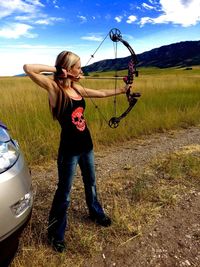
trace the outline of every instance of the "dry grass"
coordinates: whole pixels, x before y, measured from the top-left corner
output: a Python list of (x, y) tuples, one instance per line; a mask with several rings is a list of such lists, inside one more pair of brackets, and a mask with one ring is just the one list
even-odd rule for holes
[[(200, 73), (200, 69), (194, 69), (190, 71), (171, 69), (166, 70), (150, 69), (141, 69), (139, 77), (135, 81), (133, 90), (142, 92), (142, 96), (134, 108), (126, 118), (122, 120), (118, 128), (114, 130), (109, 128), (107, 124), (91, 102), (90, 99), (87, 99), (86, 117), (93, 136), (95, 147), (97, 150), (103, 145), (108, 145), (127, 140), (145, 133), (161, 132), (170, 129), (200, 124), (200, 86), (199, 81)], [(0, 78), (0, 91), (1, 95), (0, 104), (0, 117), (9, 127), (13, 136), (17, 139), (21, 146), (29, 163), (34, 164), (55, 158), (57, 151), (59, 136), (59, 125), (52, 118), (49, 111), (48, 102), (46, 92), (38, 87), (27, 77)], [(113, 98), (94, 100), (106, 119), (108, 120), (114, 115), (113, 102)], [(105, 80), (85, 80), (81, 82), (85, 86), (97, 89), (104, 88), (114, 88), (113, 81)], [(128, 106), (127, 99), (123, 96), (117, 97), (117, 115), (121, 114)], [(118, 86), (123, 86), (122, 81), (118, 81)], [(125, 75), (125, 71), (118, 74)]]
[(89, 221), (85, 204), (82, 200), (83, 189), (79, 173), (75, 182), (72, 195), (73, 201), (69, 213), (69, 231), (66, 232), (66, 237), (68, 248), (67, 252), (62, 255), (55, 254), (48, 246), (46, 242), (47, 211), (51, 204), (52, 194), (55, 189), (52, 174), (48, 173), (52, 167), (41, 168), (37, 173), (46, 173), (46, 177), (41, 177), (40, 180), (34, 181), (34, 187), (37, 188), (37, 196), (34, 207), (32, 220), (30, 226), (26, 229), (21, 242), (21, 248), (12, 265), (13, 267), (36, 266), (80, 266), (86, 259), (94, 256), (98, 252), (102, 252), (105, 246), (111, 246), (115, 247), (122, 246), (131, 240), (142, 234), (144, 228), (148, 225), (154, 223), (155, 219), (163, 207), (168, 207), (176, 204), (181, 198), (183, 194), (195, 187), (200, 189), (200, 149), (198, 145), (194, 147), (187, 147), (166, 157), (160, 158), (151, 162), (147, 165), (136, 175), (137, 171), (133, 168), (126, 168), (115, 174), (114, 177), (108, 179), (104, 177), (104, 181), (101, 185), (100, 196), (106, 210), (113, 219), (113, 225), (109, 228), (100, 228)]

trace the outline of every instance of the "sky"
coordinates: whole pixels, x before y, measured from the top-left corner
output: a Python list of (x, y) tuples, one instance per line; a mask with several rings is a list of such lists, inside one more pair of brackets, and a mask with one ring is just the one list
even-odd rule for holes
[(41, 64), (54, 65), (56, 57), (61, 51), (66, 50), (71, 51), (77, 54), (81, 57), (82, 67), (86, 64), (103, 40), (108, 35), (90, 63), (101, 60), (111, 58), (129, 56), (129, 51), (120, 42), (116, 44), (111, 41), (108, 34), (112, 28), (116, 28), (120, 30), (123, 39), (127, 41), (137, 54), (165, 45), (182, 41), (195, 40), (200, 40), (200, 0), (139, 0), (137, 1), (127, 0), (34, 0), (0, 0), (0, 76), (10, 76), (23, 73), (23, 65), (26, 63), (37, 63)]

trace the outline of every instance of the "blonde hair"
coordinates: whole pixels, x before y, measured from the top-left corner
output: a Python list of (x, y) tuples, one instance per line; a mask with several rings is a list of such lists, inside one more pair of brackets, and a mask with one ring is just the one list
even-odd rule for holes
[[(70, 99), (65, 90), (63, 89), (73, 85), (73, 81), (70, 80), (72, 79), (67, 78), (59, 77), (58, 73), (55, 73), (54, 76), (54, 81), (57, 83), (59, 90), (57, 94), (57, 103), (55, 108), (51, 109), (54, 119), (60, 118), (59, 117), (60, 115), (64, 109), (64, 107), (68, 104)], [(62, 68), (67, 70), (68, 72), (80, 59), (80, 57), (74, 53), (69, 51), (63, 51), (57, 56), (56, 60), (55, 65), (58, 69), (61, 69)]]

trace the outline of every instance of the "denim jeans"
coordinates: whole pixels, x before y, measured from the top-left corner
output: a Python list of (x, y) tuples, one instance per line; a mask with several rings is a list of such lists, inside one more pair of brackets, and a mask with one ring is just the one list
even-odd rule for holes
[(58, 161), (58, 173), (59, 179), (49, 216), (48, 234), (58, 240), (64, 240), (64, 236), (67, 223), (67, 210), (69, 206), (70, 202), (70, 193), (72, 185), (75, 172), (78, 164), (79, 164), (84, 185), (85, 191), (86, 202), (89, 210), (90, 215), (94, 217), (99, 217), (104, 216), (104, 212), (97, 198), (96, 183), (95, 175), (94, 158), (93, 149), (91, 151), (77, 155), (72, 156), (70, 155), (63, 155), (59, 152)]

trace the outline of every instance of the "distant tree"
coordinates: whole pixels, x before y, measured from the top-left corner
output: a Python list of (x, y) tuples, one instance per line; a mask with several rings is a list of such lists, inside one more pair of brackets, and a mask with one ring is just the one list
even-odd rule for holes
[(84, 76), (89, 76), (89, 73), (86, 71), (84, 71), (83, 75), (84, 73)]

